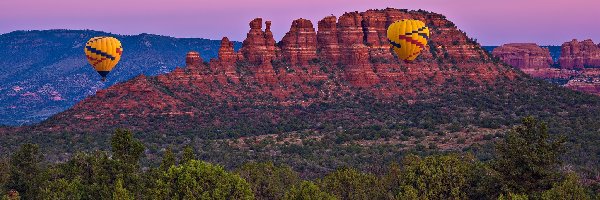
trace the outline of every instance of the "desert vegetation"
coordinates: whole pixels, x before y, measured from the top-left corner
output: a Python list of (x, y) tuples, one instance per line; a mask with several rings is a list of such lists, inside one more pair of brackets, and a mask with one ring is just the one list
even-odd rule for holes
[(360, 170), (350, 166), (340, 167), (317, 177), (310, 178), (294, 170), (292, 166), (270, 162), (247, 162), (230, 169), (203, 161), (198, 152), (203, 150), (188, 146), (176, 153), (170, 147), (163, 151), (160, 165), (148, 166), (140, 162), (147, 148), (130, 130), (117, 129), (110, 139), (110, 151), (79, 152), (64, 162), (52, 163), (45, 162), (37, 144), (25, 144), (0, 162), (0, 186), (4, 199), (193, 199), (592, 199), (597, 198), (598, 184), (585, 184), (575, 172), (567, 169), (561, 159), (565, 149), (565, 137), (556, 137), (551, 135), (546, 124), (531, 117), (523, 118), (521, 124), (512, 128), (500, 139), (493, 142), (494, 150), (490, 160), (478, 159), (470, 153), (449, 152), (426, 155), (406, 154), (396, 162), (383, 167), (383, 171)]

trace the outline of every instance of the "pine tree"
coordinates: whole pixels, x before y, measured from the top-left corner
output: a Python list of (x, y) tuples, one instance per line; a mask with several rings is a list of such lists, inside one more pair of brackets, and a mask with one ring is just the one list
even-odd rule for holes
[(160, 167), (159, 167), (161, 171), (165, 171), (169, 169), (170, 167), (175, 165), (176, 163), (176, 159), (174, 154), (171, 148), (169, 148), (171, 147), (167, 148), (163, 156), (162, 161)]
[(55, 180), (49, 181), (45, 183), (40, 195), (44, 199), (82, 199), (84, 195), (84, 189), (80, 179), (76, 178), (72, 180), (68, 180), (64, 178), (60, 178)]
[(168, 171), (164, 172), (160, 179), (157, 182), (156, 188), (153, 190), (152, 199), (186, 199), (190, 198), (195, 199), (254, 199), (250, 185), (244, 179), (237, 175), (226, 171), (220, 166), (196, 160), (190, 160), (175, 167), (171, 167)]
[(189, 161), (197, 159), (196, 158), (196, 154), (195, 156), (194, 149), (190, 146), (186, 146), (183, 151), (182, 157), (181, 159), (181, 163), (185, 163)]
[(142, 156), (145, 149), (143, 143), (133, 137), (133, 133), (131, 131), (123, 129), (117, 129), (113, 135), (111, 141), (112, 152), (114, 159), (123, 161), (127, 164), (137, 166), (139, 162), (139, 160)]
[(376, 176), (369, 174), (362, 173), (352, 168), (341, 168), (334, 172), (327, 175), (318, 182), (320, 187), (325, 191), (330, 193), (339, 199), (346, 200), (377, 199), (382, 198), (383, 192), (383, 186)]
[(135, 192), (143, 191), (142, 185), (143, 181), (141, 179), (139, 162), (144, 154), (145, 147), (141, 141), (133, 137), (133, 133), (131, 131), (123, 129), (117, 129), (111, 139), (111, 144), (114, 163), (109, 163), (114, 165), (106, 167), (114, 167), (117, 172), (111, 176), (114, 177), (121, 177), (124, 183), (130, 191), (137, 191)]
[(39, 190), (41, 181), (39, 176), (40, 172), (39, 162), (43, 159), (39, 153), (39, 146), (32, 144), (23, 144), (18, 151), (13, 154), (10, 163), (10, 179), (5, 187), (10, 190), (14, 190), (18, 192), (24, 199), (38, 199)]
[(126, 189), (124, 188), (123, 184), (123, 180), (120, 178), (118, 178), (115, 183), (113, 195), (113, 200), (133, 200), (134, 198), (132, 194)]
[(281, 199), (287, 190), (293, 185), (297, 184), (300, 180), (299, 175), (288, 166), (275, 166), (272, 162), (266, 163), (246, 163), (236, 170), (237, 173), (249, 183), (257, 199)]
[(328, 193), (321, 191), (319, 187), (313, 183), (309, 181), (302, 181), (299, 185), (293, 186), (286, 192), (282, 199), (285, 200), (335, 200), (336, 198), (332, 195)]
[(553, 188), (542, 193), (542, 199), (546, 200), (563, 199), (591, 200), (591, 198), (585, 188), (579, 183), (579, 179), (575, 173), (571, 173), (567, 175), (565, 180), (559, 183), (554, 183)]
[(544, 122), (539, 122), (532, 117), (527, 117), (522, 120), (522, 125), (514, 127), (506, 136), (504, 140), (497, 144), (496, 149), (496, 158), (492, 166), (494, 170), (498, 172), (500, 181), (502, 185), (502, 189), (505, 193), (526, 194), (530, 194), (539, 193), (552, 187), (552, 183), (558, 181), (560, 177), (558, 169), (561, 163), (559, 157), (563, 151), (564, 139), (550, 140), (547, 126)]
[(404, 157), (403, 164), (403, 169), (399, 178), (400, 182), (398, 195), (399, 199), (408, 199), (417, 197), (420, 199), (467, 199), (467, 194), (471, 189), (469, 183), (472, 177), (468, 170), (473, 169), (475, 165), (470, 158), (460, 157), (456, 155), (439, 155), (422, 158), (412, 155)]
[(516, 194), (510, 193), (506, 195), (506, 196), (502, 194), (499, 195), (498, 200), (527, 200), (530, 198), (526, 195), (522, 194)]
[(8, 161), (4, 159), (0, 159), (0, 195), (5, 187), (10, 178), (10, 165)]

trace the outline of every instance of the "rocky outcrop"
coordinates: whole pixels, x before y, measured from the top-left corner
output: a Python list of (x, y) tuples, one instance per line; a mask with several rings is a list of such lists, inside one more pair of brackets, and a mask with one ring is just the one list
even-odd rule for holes
[(274, 38), (269, 38), (267, 34), (262, 29), (262, 18), (256, 18), (249, 23), (250, 29), (245, 40), (243, 41), (243, 45), (240, 51), (243, 54), (244, 58), (253, 64), (258, 65), (262, 64), (265, 62), (269, 62), (275, 57), (274, 44), (270, 41)]
[(256, 18), (250, 22), (250, 30), (246, 38), (243, 42), (243, 46), (240, 51), (245, 59), (251, 64), (255, 66), (251, 69), (255, 75), (256, 80), (261, 84), (269, 83), (271, 84), (276, 82), (275, 72), (274, 71), (271, 62), (276, 56), (276, 48), (274, 39), (270, 28), (271, 24), (270, 20), (265, 22), (266, 28), (264, 32), (262, 29), (262, 18)]
[[(306, 107), (316, 103), (334, 103), (340, 100), (366, 97), (391, 101), (405, 99), (414, 102), (422, 96), (472, 88), (482, 88), (478, 84), (493, 85), (494, 80), (513, 80), (518, 74), (510, 68), (495, 64), (474, 40), (470, 39), (442, 15), (428, 12), (386, 9), (346, 13), (339, 17), (328, 16), (318, 22), (318, 30), (316, 34), (312, 23), (305, 19), (295, 20), (281, 42), (277, 45), (270, 30), (271, 23), (266, 20), (264, 31), (262, 18), (256, 18), (249, 23), (250, 29), (240, 51), (236, 53), (229, 38), (222, 39), (217, 58), (206, 64), (199, 60), (197, 54), (193, 52), (186, 57), (186, 67), (176, 69), (170, 73), (153, 77), (142, 77), (110, 88), (84, 101), (73, 109), (57, 116), (54, 121), (82, 120), (89, 125), (79, 126), (101, 129), (102, 119), (110, 120), (111, 113), (127, 113), (128, 120), (145, 122), (137, 127), (146, 128), (152, 127), (151, 120), (170, 119), (164, 127), (171, 127), (179, 130), (186, 126), (201, 126), (214, 123), (230, 123), (233, 127), (240, 116), (251, 116), (254, 108), (266, 106), (280, 106), (284, 109), (293, 106)], [(431, 27), (429, 43), (414, 62), (399, 61), (390, 50), (385, 27), (399, 19), (421, 19)], [(98, 113), (86, 112), (96, 107), (92, 102), (117, 102), (103, 107)], [(230, 108), (239, 109), (225, 117), (215, 117), (223, 114), (219, 110)], [(266, 113), (264, 117), (277, 120), (279, 113)], [(136, 102), (143, 102), (157, 106), (146, 107)], [(140, 91), (129, 94), (129, 90)], [(121, 98), (117, 101), (111, 98)]]
[(318, 22), (317, 44), (317, 48), (323, 58), (330, 61), (334, 63), (338, 63), (341, 54), (340, 51), (340, 47), (338, 43), (337, 28), (337, 18), (334, 16), (328, 16)]
[(197, 66), (201, 64), (203, 62), (201, 57), (199, 53), (194, 51), (193, 51), (186, 53), (186, 66)]
[(596, 63), (600, 64), (600, 55), (597, 55), (600, 50), (591, 40), (587, 40), (580, 42), (573, 40), (562, 45), (562, 54), (559, 60), (561, 68), (554, 68), (550, 67), (553, 63), (548, 49), (539, 47), (535, 44), (508, 44), (498, 47), (493, 50), (492, 54), (504, 62), (516, 68), (533, 77), (561, 84), (563, 86), (574, 90), (597, 95), (600, 95), (600, 68), (592, 68)]
[(530, 43), (513, 43), (511, 44), (506, 44), (496, 48), (493, 50), (492, 54), (497, 57), (504, 62), (514, 67), (525, 71), (529, 70), (533, 70), (544, 69), (549, 68), (553, 63), (552, 58), (548, 49), (542, 48), (536, 44)]
[(306, 19), (298, 19), (293, 21), (292, 25), (289, 32), (284, 36), (279, 45), (281, 49), (283, 59), (291, 65), (308, 65), (309, 61), (317, 57), (316, 53), (317, 49), (317, 38), (315, 30), (311, 21)]
[[(383, 11), (371, 10), (362, 13), (362, 21), (364, 36), (364, 40), (365, 44), (369, 47), (369, 56), (371, 60), (381, 60), (390, 61), (394, 60), (394, 56), (390, 48), (390, 44), (387, 38), (387, 26), (396, 21), (400, 19), (402, 15), (395, 16), (392, 12), (395, 10), (388, 10)], [(405, 18), (410, 18), (405, 15)]]
[(223, 64), (232, 64), (236, 62), (239, 58), (239, 54), (238, 54), (234, 51), (233, 42), (230, 41), (227, 37), (223, 37), (221, 41), (221, 45), (218, 52), (218, 61), (219, 61)]
[(241, 59), (241, 54), (235, 52), (234, 50), (233, 43), (227, 37), (223, 37), (221, 41), (221, 45), (218, 52), (218, 59), (211, 61), (209, 65), (212, 71), (218, 75), (219, 75), (219, 81), (224, 84), (229, 81), (235, 83), (239, 83), (239, 76), (236, 72), (235, 65), (237, 61)]
[(378, 78), (374, 72), (369, 61), (369, 51), (363, 40), (365, 35), (364, 35), (362, 23), (362, 15), (356, 11), (351, 13), (347, 13), (341, 16), (338, 21), (338, 43), (340, 46), (340, 50), (342, 58), (340, 61), (346, 73), (346, 79), (355, 86), (364, 87), (371, 86), (379, 82)]
[(564, 43), (561, 47), (561, 55), (559, 59), (559, 63), (561, 68), (566, 69), (576, 69), (578, 70), (589, 67), (600, 67), (600, 47), (591, 40), (585, 40), (581, 42), (574, 40)]

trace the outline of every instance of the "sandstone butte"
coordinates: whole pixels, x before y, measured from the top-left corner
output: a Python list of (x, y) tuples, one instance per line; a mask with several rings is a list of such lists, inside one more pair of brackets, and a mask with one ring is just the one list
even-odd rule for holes
[(559, 64), (563, 70), (573, 69), (578, 70), (579, 74), (570, 80), (564, 85), (568, 88), (593, 94), (600, 95), (600, 44), (597, 45), (590, 39), (579, 42), (575, 39), (569, 42), (565, 42), (561, 47), (561, 55), (559, 59)]
[(573, 41), (564, 43), (561, 48), (562, 52), (559, 60), (560, 68), (551, 68), (553, 62), (548, 49), (539, 47), (537, 44), (529, 43), (516, 43), (503, 45), (494, 49), (492, 54), (504, 62), (536, 78), (549, 79), (561, 79), (569, 81), (564, 86), (575, 90), (593, 94), (600, 95), (600, 76), (596, 75), (600, 72), (600, 48), (590, 40), (586, 40), (581, 43), (574, 39)]
[[(209, 117), (219, 113), (207, 113), (206, 109), (218, 106), (228, 106), (232, 108), (242, 108), (248, 105), (308, 106), (314, 103), (331, 102), (341, 98), (349, 98), (357, 94), (368, 94), (383, 101), (394, 102), (399, 98), (411, 101), (423, 94), (437, 94), (454, 88), (458, 90), (479, 87), (485, 84), (491, 84), (498, 80), (512, 80), (520, 75), (511, 68), (494, 62), (489, 54), (444, 16), (439, 14), (423, 11), (411, 11), (388, 8), (381, 10), (369, 10), (365, 12), (348, 12), (339, 17), (329, 16), (317, 22), (317, 32), (314, 23), (306, 19), (294, 20), (289, 30), (280, 42), (276, 42), (271, 31), (272, 22), (257, 18), (249, 23), (249, 31), (241, 49), (236, 52), (228, 38), (223, 37), (217, 58), (204, 63), (196, 52), (190, 52), (186, 58), (186, 66), (155, 77), (139, 76), (131, 80), (107, 88), (80, 102), (70, 109), (52, 117), (38, 126), (45, 130), (64, 130), (97, 131), (107, 127), (124, 126), (143, 131), (152, 121), (163, 120), (165, 124), (178, 122), (170, 119), (184, 119), (199, 123), (226, 123)], [(417, 19), (426, 22), (431, 31), (430, 41), (417, 60), (410, 62), (399, 61), (390, 49), (386, 34), (386, 26), (400, 19)], [(545, 64), (539, 67), (547, 67), (547, 60), (541, 57), (528, 65)], [(180, 128), (186, 125), (175, 125)]]
[(542, 48), (536, 44), (532, 43), (512, 43), (510, 44), (506, 44), (496, 48), (493, 50), (492, 54), (502, 60), (506, 63), (514, 67), (518, 68), (522, 70), (537, 69), (544, 69), (549, 68), (553, 63), (550, 53), (548, 49)]
[(591, 39), (585, 40), (580, 42), (575, 39), (569, 42), (565, 42), (561, 47), (561, 55), (559, 59), (559, 63), (562, 69), (581, 69), (593, 67), (600, 67), (600, 46), (595, 44)]

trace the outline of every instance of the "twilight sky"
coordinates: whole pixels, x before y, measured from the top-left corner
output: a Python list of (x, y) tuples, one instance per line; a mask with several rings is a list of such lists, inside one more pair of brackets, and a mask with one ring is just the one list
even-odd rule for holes
[(0, 0), (0, 33), (6, 33), (17, 30), (64, 29), (91, 29), (123, 34), (149, 33), (179, 37), (197, 37), (213, 39), (221, 39), (224, 35), (234, 40), (242, 41), (249, 28), (248, 22), (257, 16), (273, 22), (272, 28), (276, 40), (280, 40), (288, 30), (293, 20), (299, 18), (311, 19), (316, 28), (316, 22), (326, 16), (331, 15), (339, 16), (346, 12), (388, 7), (427, 10), (443, 14), (456, 23), (459, 27), (484, 45), (497, 45), (512, 42), (535, 42), (541, 45), (559, 45), (574, 38), (581, 40), (591, 38), (596, 42), (600, 42), (600, 1), (596, 0), (300, 0), (296, 1), (284, 0), (105, 0), (98, 1), (87, 0)]

